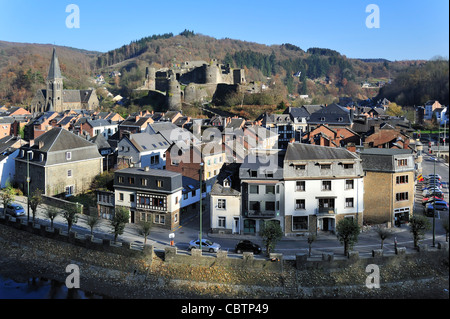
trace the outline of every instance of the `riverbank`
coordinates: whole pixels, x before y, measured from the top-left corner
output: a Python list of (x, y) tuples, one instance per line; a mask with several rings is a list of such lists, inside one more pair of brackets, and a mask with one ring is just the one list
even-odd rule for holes
[(80, 288), (86, 291), (111, 298), (130, 299), (182, 299), (263, 298), (267, 299), (282, 298), (286, 299), (301, 298), (309, 299), (326, 298), (346, 299), (357, 298), (365, 298), (382, 299), (386, 298), (403, 299), (409, 298), (448, 299), (449, 282), (448, 277), (448, 258), (439, 261), (430, 262), (425, 258), (400, 264), (386, 265), (381, 269), (382, 289), (369, 289), (364, 285), (368, 274), (363, 267), (329, 270), (318, 269), (310, 270), (297, 270), (294, 263), (285, 262), (283, 274), (264, 271), (247, 271), (243, 269), (230, 269), (216, 266), (210, 267), (189, 267), (165, 263), (157, 253), (152, 260), (142, 258), (132, 258), (109, 253), (99, 252), (38, 236), (0, 224), (0, 275), (19, 281), (25, 281), (31, 277), (39, 277), (57, 280), (64, 283), (68, 275), (65, 271), (67, 264), (77, 264), (80, 269)]

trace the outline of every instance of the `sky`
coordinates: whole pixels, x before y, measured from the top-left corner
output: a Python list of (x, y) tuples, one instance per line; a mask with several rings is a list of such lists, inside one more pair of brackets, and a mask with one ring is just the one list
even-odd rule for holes
[[(312, 47), (317, 47), (333, 49), (350, 58), (384, 58), (392, 61), (397, 60), (430, 59), (439, 56), (449, 59), (449, 0), (443, 0), (319, 0), (315, 1), (295, 0), (229, 0), (225, 1), (205, 0), (180, 1), (176, 0), (90, 0), (0, 0), (0, 41), (53, 44), (103, 52), (117, 48), (146, 36), (171, 32), (176, 35), (186, 29), (219, 39), (229, 38), (270, 45), (293, 44), (305, 50)], [(71, 4), (77, 5), (78, 13), (72, 9)]]

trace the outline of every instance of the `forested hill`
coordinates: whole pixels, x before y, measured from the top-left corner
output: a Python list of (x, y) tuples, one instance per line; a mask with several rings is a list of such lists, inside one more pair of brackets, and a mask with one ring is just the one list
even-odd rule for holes
[[(288, 43), (270, 46), (257, 43), (226, 38), (218, 39), (186, 30), (177, 35), (170, 33), (145, 37), (105, 53), (93, 52), (72, 48), (56, 46), (64, 78), (64, 87), (81, 89), (94, 86), (93, 77), (100, 73), (107, 75), (109, 71), (118, 70), (123, 74), (119, 82), (108, 82), (109, 89), (120, 94), (125, 94), (142, 85), (146, 66), (153, 66), (157, 68), (172, 67), (187, 61), (209, 61), (215, 59), (224, 64), (229, 64), (233, 67), (245, 69), (247, 81), (253, 81), (277, 86), (277, 96), (282, 96), (285, 101), (292, 101), (302, 95), (308, 95), (312, 99), (311, 103), (333, 103), (343, 96), (361, 100), (376, 96), (379, 92), (379, 87), (409, 70), (411, 66), (423, 65), (426, 61), (388, 61), (382, 58), (370, 59), (351, 59), (334, 50), (326, 48), (304, 48)], [(0, 41), (0, 104), (28, 105), (38, 88), (43, 88), (51, 56), (52, 45), (11, 43)], [(362, 83), (370, 83), (368, 87), (363, 87)], [(433, 94), (428, 97), (437, 99)], [(448, 98), (448, 80), (447, 82), (447, 100)], [(411, 101), (405, 98), (405, 104)], [(386, 87), (385, 94), (389, 93)], [(443, 90), (445, 95), (445, 84)]]
[(422, 105), (430, 100), (437, 100), (444, 105), (449, 105), (449, 60), (437, 59), (423, 64), (409, 67), (400, 72), (392, 82), (381, 89), (377, 98), (386, 98), (391, 101), (395, 101), (399, 105)]
[[(215, 59), (224, 64), (229, 64), (233, 67), (246, 69), (247, 81), (254, 81), (267, 82), (268, 76), (278, 80), (290, 96), (308, 95), (313, 98), (315, 103), (330, 103), (337, 100), (339, 96), (349, 96), (355, 99), (365, 99), (372, 97), (378, 93), (378, 85), (386, 83), (401, 70), (419, 61), (410, 61), (392, 62), (382, 59), (369, 59), (365, 61), (358, 59), (350, 59), (334, 50), (326, 48), (311, 48), (305, 49), (289, 43), (269, 46), (257, 43), (226, 38), (218, 39), (186, 30), (177, 35), (169, 33), (147, 37), (132, 42), (119, 48), (100, 55), (96, 58), (95, 67), (97, 71), (118, 69), (125, 72), (121, 73), (130, 76), (121, 83), (127, 86), (132, 86), (142, 85), (136, 80), (142, 76), (146, 66), (152, 65), (157, 68), (164, 67), (171, 67), (185, 61), (194, 61), (198, 60), (209, 61)], [(372, 83), (370, 88), (361, 88), (364, 82)]]

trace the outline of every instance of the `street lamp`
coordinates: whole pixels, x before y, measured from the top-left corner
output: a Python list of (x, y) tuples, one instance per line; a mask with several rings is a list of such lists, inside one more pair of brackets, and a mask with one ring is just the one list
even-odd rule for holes
[(30, 154), (34, 153), (30, 150), (29, 149), (26, 153), (27, 159), (27, 180), (26, 178), (27, 186), (27, 222), (29, 222), (29, 218), (30, 216), (29, 212), (30, 204), (30, 199), (29, 195), (30, 191), (30, 184), (29, 167), (29, 154)]
[(202, 183), (203, 167), (204, 163), (202, 161), (200, 164), (200, 171), (199, 175), (200, 183), (200, 223), (199, 240), (199, 248), (202, 252)]

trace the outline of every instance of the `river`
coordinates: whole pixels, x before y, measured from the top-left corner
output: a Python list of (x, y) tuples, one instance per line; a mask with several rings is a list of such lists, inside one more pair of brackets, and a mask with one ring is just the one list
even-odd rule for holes
[(68, 289), (65, 284), (57, 281), (44, 278), (30, 278), (24, 282), (20, 282), (0, 276), (0, 299), (108, 299), (108, 297), (98, 295), (78, 289)]

